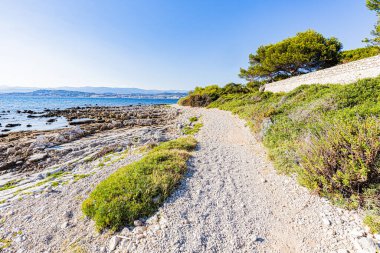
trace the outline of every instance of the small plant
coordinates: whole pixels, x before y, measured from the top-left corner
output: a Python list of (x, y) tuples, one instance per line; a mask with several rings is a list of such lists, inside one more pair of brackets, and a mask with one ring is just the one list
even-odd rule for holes
[(55, 187), (59, 186), (60, 183), (57, 181), (55, 181), (50, 184), (52, 185), (50, 186)]
[(4, 185), (0, 187), (0, 191), (8, 190), (16, 187), (17, 185), (21, 180), (22, 179), (15, 179), (13, 180), (12, 180), (8, 182)]
[(116, 230), (127, 223), (132, 224), (135, 219), (148, 216), (155, 212), (160, 205), (171, 193), (182, 178), (186, 171), (187, 167), (187, 161), (190, 156), (190, 152), (196, 147), (196, 140), (189, 136), (163, 143), (153, 149), (144, 157), (139, 161), (133, 163), (119, 169), (99, 184), (86, 200), (82, 204), (82, 210), (85, 215), (91, 218), (95, 221), (96, 227), (100, 230), (107, 228)]
[(198, 121), (198, 117), (194, 117), (196, 116), (189, 118), (189, 120), (191, 123), (194, 122)]
[(11, 245), (12, 241), (8, 239), (0, 239), (0, 250), (2, 250), (7, 248)]
[(74, 179), (74, 182), (76, 182), (80, 180), (81, 179), (91, 176), (93, 174), (75, 174), (73, 175)]
[(200, 130), (203, 126), (203, 124), (202, 123), (198, 123), (192, 126), (185, 126), (182, 130), (183, 134), (188, 135), (193, 135), (199, 132)]
[(380, 233), (380, 216), (378, 215), (368, 215), (364, 218), (363, 223), (366, 225), (370, 228), (372, 234), (373, 233)]

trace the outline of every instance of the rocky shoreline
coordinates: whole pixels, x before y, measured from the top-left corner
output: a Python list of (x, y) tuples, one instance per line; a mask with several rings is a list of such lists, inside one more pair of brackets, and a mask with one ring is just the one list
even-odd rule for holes
[[(138, 127), (159, 127), (164, 126), (174, 120), (178, 113), (175, 109), (166, 106), (158, 105), (151, 105), (147, 106), (104, 107), (81, 107), (62, 110), (48, 110), (43, 113), (27, 112), (19, 112), (22, 113), (28, 113), (34, 117), (42, 117), (46, 118), (52, 123), (56, 118), (65, 117), (71, 127), (46, 131), (30, 131), (12, 132), (0, 135), (0, 175), (12, 172), (20, 172), (41, 170), (53, 164), (59, 163), (68, 155), (72, 157), (80, 156), (84, 154), (83, 149), (79, 150), (71, 149), (61, 149), (60, 145), (69, 143), (82, 138), (100, 133), (122, 129), (126, 130)], [(130, 144), (121, 143), (122, 149)], [(101, 140), (97, 146), (102, 146)]]
[[(160, 142), (177, 138), (182, 135), (181, 127), (187, 124), (189, 115), (182, 114), (178, 108), (161, 105), (146, 106), (87, 108), (51, 112), (58, 116), (68, 117), (69, 121), (83, 118), (98, 119), (95, 115), (100, 115), (105, 122), (90, 122), (73, 126), (68, 129), (59, 129), (51, 131), (35, 131), (11, 133), (7, 136), (1, 138), (2, 160), (19, 166), (10, 166), (2, 170), (0, 177), (0, 252), (62, 252), (66, 250), (70, 252), (75, 252), (78, 242), (85, 247), (88, 252), (99, 252), (109, 241), (109, 233), (98, 234), (90, 220), (84, 219), (81, 210), (81, 203), (87, 195), (97, 184), (119, 168), (140, 158), (144, 153), (145, 148)], [(22, 164), (16, 162), (22, 160)]]

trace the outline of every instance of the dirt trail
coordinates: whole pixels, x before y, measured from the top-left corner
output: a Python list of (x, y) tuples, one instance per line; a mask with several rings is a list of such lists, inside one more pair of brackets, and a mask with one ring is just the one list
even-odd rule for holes
[(187, 112), (191, 112), (202, 116), (204, 126), (197, 136), (199, 146), (192, 159), (188, 175), (177, 191), (160, 210), (159, 214), (167, 220), (167, 225), (158, 236), (145, 238), (138, 243), (137, 252), (356, 252), (361, 249), (368, 250), (362, 252), (372, 252), (370, 247), (374, 246), (368, 238), (357, 234), (365, 234), (360, 224), (360, 219), (356, 213), (342, 210), (330, 205), (327, 201), (311, 194), (289, 177), (278, 175), (269, 161), (262, 145), (256, 141), (243, 121), (224, 111), (192, 108), (186, 108)]

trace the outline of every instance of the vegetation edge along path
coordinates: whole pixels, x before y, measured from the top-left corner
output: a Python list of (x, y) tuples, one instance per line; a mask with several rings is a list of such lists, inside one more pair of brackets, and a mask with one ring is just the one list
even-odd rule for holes
[(85, 215), (93, 219), (98, 230), (102, 230), (108, 228), (115, 230), (127, 225), (132, 225), (135, 220), (152, 215), (158, 208), (175, 189), (187, 170), (187, 162), (196, 146), (198, 141), (190, 134), (194, 134), (202, 127), (201, 123), (191, 124), (199, 119), (197, 118), (190, 118), (190, 125), (183, 129), (184, 134), (188, 135), (177, 139), (162, 143), (152, 149), (140, 160), (119, 169), (97, 185), (90, 195), (82, 204), (82, 210)]
[(380, 77), (370, 79), (366, 79), (347, 85), (307, 85), (301, 86), (287, 93), (279, 93), (265, 92), (240, 86), (228, 85), (224, 89), (214, 85), (203, 88), (197, 88), (186, 97), (179, 101), (181, 105), (202, 106), (230, 111), (245, 119), (256, 136), (263, 141), (269, 152), (269, 156), (280, 173), (297, 175), (300, 183), (319, 195), (329, 198), (336, 205), (350, 209), (362, 209), (369, 215), (363, 220), (373, 233), (380, 233), (380, 147), (379, 143), (380, 129), (380, 96)]

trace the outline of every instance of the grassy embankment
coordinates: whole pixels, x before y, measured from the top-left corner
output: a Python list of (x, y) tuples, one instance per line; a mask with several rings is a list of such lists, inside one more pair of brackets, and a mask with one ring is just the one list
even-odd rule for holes
[(193, 100), (210, 101), (208, 107), (231, 111), (246, 120), (252, 129), (262, 140), (269, 151), (269, 155), (279, 172), (289, 174), (296, 174), (300, 183), (314, 192), (330, 199), (336, 204), (350, 209), (361, 208), (367, 210), (368, 214), (364, 221), (374, 232), (380, 232), (380, 83), (380, 77), (371, 79), (365, 79), (349, 85), (320, 85), (302, 86), (288, 93), (277, 93), (253, 91), (243, 93), (225, 94), (223, 88), (215, 89), (215, 87), (203, 89), (199, 88), (180, 102), (185, 105), (200, 104)]
[(340, 63), (346, 63), (354, 61), (359, 60), (366, 58), (375, 56), (380, 54), (380, 47), (376, 46), (371, 46), (373, 47), (367, 47), (350, 50), (344, 51), (341, 54), (340, 59)]
[[(99, 184), (86, 200), (83, 202), (82, 207), (84, 214), (94, 220), (98, 229), (110, 228), (116, 230), (128, 224), (132, 224), (134, 220), (152, 215), (164, 201), (173, 191), (183, 177), (187, 169), (187, 162), (197, 143), (193, 136), (186, 136), (174, 140), (162, 143), (152, 149), (140, 160), (119, 169)], [(187, 131), (193, 134), (200, 129), (199, 123), (193, 127), (187, 126)], [(194, 118), (190, 121), (197, 121)]]

